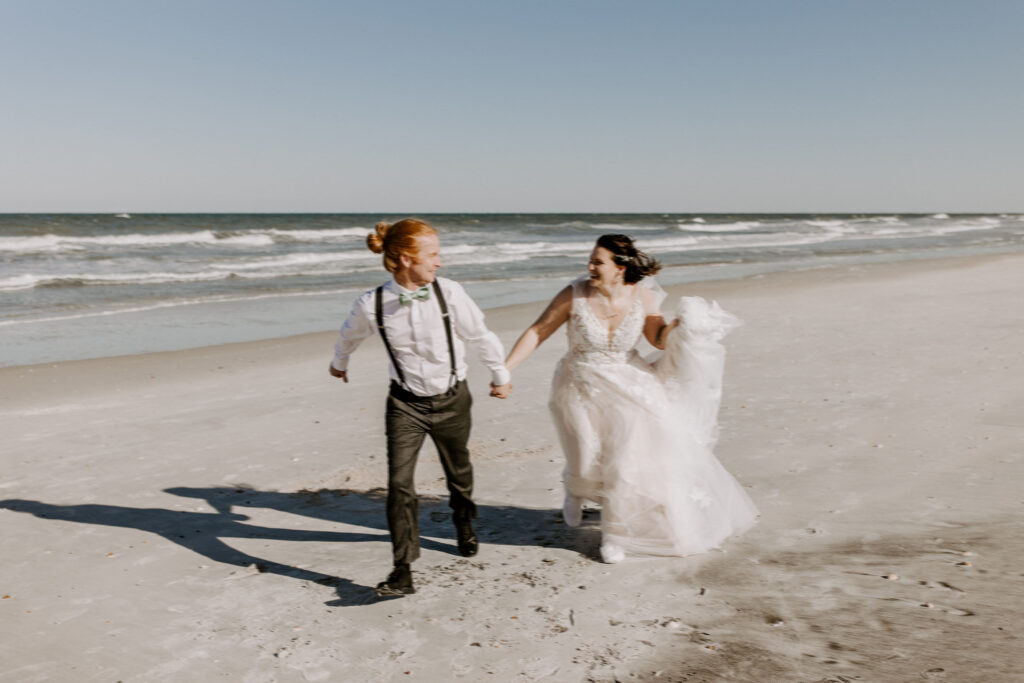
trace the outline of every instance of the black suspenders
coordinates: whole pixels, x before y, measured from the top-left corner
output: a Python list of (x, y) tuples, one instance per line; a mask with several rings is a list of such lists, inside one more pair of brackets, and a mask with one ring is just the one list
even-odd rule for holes
[(440, 287), (436, 278), (432, 283), (432, 287), (436, 295), (441, 311), (446, 334), (449, 352), (450, 366), (449, 389), (455, 386), (458, 380), (456, 368), (456, 363), (449, 309), (448, 308)]
[[(440, 287), (436, 279), (432, 282), (432, 287), (439, 304), (445, 329), (449, 352), (450, 366), (449, 389), (457, 383), (457, 376), (455, 355), (449, 311)], [(388, 340), (384, 326), (382, 300), (383, 285), (376, 288), (375, 297), (375, 310), (377, 326), (387, 352), (401, 384), (408, 389), (401, 367), (397, 362), (390, 344)]]

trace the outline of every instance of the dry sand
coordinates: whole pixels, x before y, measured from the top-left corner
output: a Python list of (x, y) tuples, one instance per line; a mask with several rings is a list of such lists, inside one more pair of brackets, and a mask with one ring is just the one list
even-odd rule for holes
[[(512, 399), (487, 399), (485, 373), (475, 361), (471, 381), (477, 398), (473, 443), (483, 549), (472, 560), (457, 556), (439, 464), (427, 447), (418, 470), (424, 553), (415, 566), (417, 595), (378, 602), (370, 588), (386, 575), (391, 559), (382, 503), (384, 358), (379, 342), (369, 341), (355, 357), (348, 386), (327, 376), (333, 333), (169, 353), (0, 369), (0, 554), (0, 681), (554, 681), (1008, 681), (1024, 676), (1024, 535), (1021, 531), (1024, 471), (1024, 255), (825, 269), (673, 288), (715, 299), (747, 322), (730, 336), (719, 458), (748, 489), (763, 514), (759, 525), (718, 552), (687, 558), (599, 563), (596, 511), (581, 529), (567, 529), (559, 519), (561, 458), (545, 408), (549, 376), (565, 345), (560, 332), (517, 373)], [(487, 320), (508, 346), (541, 309), (539, 304), (490, 311)]]

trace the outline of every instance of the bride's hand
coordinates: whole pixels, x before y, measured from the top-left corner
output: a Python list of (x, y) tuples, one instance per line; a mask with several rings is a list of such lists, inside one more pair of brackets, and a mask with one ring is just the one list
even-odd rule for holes
[(659, 329), (656, 335), (654, 346), (659, 349), (664, 349), (665, 341), (669, 333), (681, 323), (678, 317), (671, 322), (665, 325)]

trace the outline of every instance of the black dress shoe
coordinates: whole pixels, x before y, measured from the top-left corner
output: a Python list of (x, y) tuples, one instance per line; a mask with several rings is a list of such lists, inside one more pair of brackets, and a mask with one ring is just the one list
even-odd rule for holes
[(410, 565), (406, 564), (396, 564), (388, 577), (386, 581), (380, 583), (376, 586), (375, 591), (378, 596), (385, 597), (399, 596), (416, 593), (413, 585)]
[(471, 557), (477, 554), (479, 545), (477, 536), (472, 524), (470, 515), (456, 513), (453, 518), (457, 534), (457, 543), (460, 554), (465, 557)]

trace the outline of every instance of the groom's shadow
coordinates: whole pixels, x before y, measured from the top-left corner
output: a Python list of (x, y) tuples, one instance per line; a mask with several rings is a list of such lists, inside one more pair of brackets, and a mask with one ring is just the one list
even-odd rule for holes
[[(214, 487), (206, 488), (176, 487), (164, 491), (178, 496), (202, 499), (220, 513), (229, 514), (241, 508), (263, 508), (277, 510), (331, 522), (380, 530), (388, 541), (385, 508), (387, 493), (383, 488), (360, 491), (345, 489), (304, 490), (288, 493), (255, 490), (247, 487)], [(478, 516), (475, 523), (482, 544), (522, 546), (558, 547), (582, 551), (588, 544), (579, 544), (579, 530), (566, 529), (560, 511), (503, 505), (477, 504)], [(420, 493), (419, 500), (420, 543), (422, 548), (457, 555), (451, 512), (445, 497)], [(451, 540), (447, 543), (439, 542), (436, 538)]]
[(56, 505), (30, 500), (9, 499), (0, 501), (0, 507), (46, 519), (138, 529), (155, 534), (216, 562), (250, 569), (259, 573), (270, 573), (336, 587), (339, 605), (365, 604), (373, 598), (371, 587), (358, 585), (348, 579), (288, 565), (251, 555), (227, 544), (225, 538), (333, 542), (345, 543), (387, 540), (387, 535), (378, 533), (354, 533), (273, 528), (244, 523), (249, 517), (222, 511), (214, 513), (172, 510), (157, 508), (137, 508), (98, 504)]
[[(360, 605), (376, 600), (372, 588), (355, 583), (349, 579), (300, 568), (254, 556), (228, 545), (223, 539), (235, 538), (292, 541), (312, 541), (345, 544), (369, 542), (389, 543), (384, 512), (385, 491), (320, 490), (284, 493), (237, 487), (177, 488), (165, 489), (170, 494), (206, 500), (216, 512), (198, 512), (151, 508), (135, 508), (100, 504), (54, 505), (38, 501), (12, 499), (0, 501), (0, 508), (32, 514), (39, 518), (137, 529), (153, 533), (217, 562), (335, 587), (339, 598), (330, 605)], [(498, 506), (479, 506), (478, 533), (483, 544), (532, 545), (564, 547), (579, 550), (583, 539), (565, 533), (555, 511)], [(421, 496), (421, 547), (456, 555), (455, 541), (441, 542), (434, 538), (450, 539), (453, 535), (450, 513), (442, 498)], [(249, 518), (233, 510), (246, 507), (271, 509), (370, 530), (361, 532), (287, 529), (245, 523)], [(339, 551), (339, 565), (344, 563), (344, 551)]]

